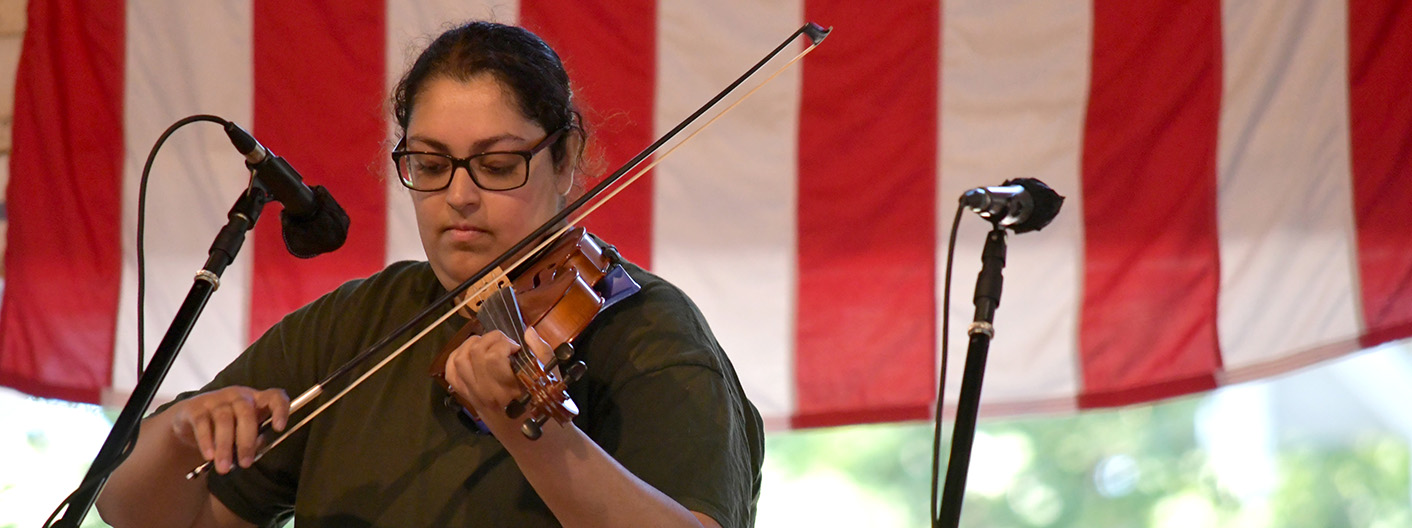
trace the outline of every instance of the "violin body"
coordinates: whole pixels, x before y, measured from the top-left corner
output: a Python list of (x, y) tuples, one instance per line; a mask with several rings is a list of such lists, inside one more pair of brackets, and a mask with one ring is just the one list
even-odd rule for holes
[[(445, 377), (445, 365), (451, 353), (471, 336), (499, 330), (521, 347), (509, 360), (525, 394), (505, 408), (511, 418), (526, 416), (521, 430), (531, 439), (540, 437), (542, 424), (551, 418), (562, 425), (577, 416), (577, 408), (566, 392), (567, 385), (580, 377), (586, 369), (582, 362), (571, 361), (573, 354), (572, 342), (592, 321), (604, 305), (604, 300), (593, 288), (607, 273), (610, 263), (603, 250), (589, 237), (583, 228), (573, 228), (510, 274), (509, 283), (479, 295), (468, 306), (474, 306), (474, 315), (443, 348), (431, 364), (430, 375), (473, 418), (480, 420), (465, 396), (454, 391)], [(554, 351), (554, 357), (544, 364), (521, 342), (526, 326), (533, 327)]]

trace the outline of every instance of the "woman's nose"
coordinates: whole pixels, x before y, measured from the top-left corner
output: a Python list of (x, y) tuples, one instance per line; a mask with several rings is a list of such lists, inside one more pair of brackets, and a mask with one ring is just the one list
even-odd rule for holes
[(455, 208), (461, 208), (477, 204), (481, 196), (482, 190), (475, 184), (468, 167), (454, 167), (450, 176), (446, 197), (448, 204)]

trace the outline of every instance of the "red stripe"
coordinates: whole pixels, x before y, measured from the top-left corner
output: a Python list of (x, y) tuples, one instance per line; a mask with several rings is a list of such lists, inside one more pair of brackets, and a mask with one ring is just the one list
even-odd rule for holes
[(849, 425), (914, 421), (932, 416), (932, 409), (930, 402), (936, 398), (929, 395), (927, 399), (914, 401), (910, 403), (890, 402), (881, 407), (871, 407), (856, 405), (849, 405), (846, 410), (835, 410), (820, 409), (792, 417), (790, 427), (794, 429), (800, 429), (820, 427), (832, 427)]
[(1364, 347), (1412, 336), (1412, 143), (1412, 41), (1412, 5), (1402, 0), (1349, 0), (1349, 71), (1353, 185), (1363, 309), (1366, 331), (1362, 341)]
[(101, 389), (110, 383), (122, 265), (121, 240), (123, 180), (123, 127), (125, 8), (122, 2), (55, 1), (29, 3), (27, 25), (17, 77), (8, 199), (8, 247), (5, 257), (7, 278), (0, 321), (0, 383), (37, 395), (97, 403)]
[[(1084, 293), (1079, 341), (1084, 385), (1080, 406), (1115, 405), (1214, 387), (1214, 373), (1221, 368), (1216, 321), (1217, 298), (1220, 278), (1216, 214), (1216, 159), (1222, 64), (1220, 1), (1174, 2), (1130, 2), (1126, 0), (1095, 1), (1091, 85), (1082, 160), (1085, 243)], [(1145, 394), (1121, 397), (1128, 387), (1152, 387)]]
[(266, 146), (289, 161), (305, 177), (308, 185), (325, 185), (351, 218), (348, 240), (340, 250), (306, 261), (289, 256), (280, 234), (278, 207), (267, 207), (254, 236), (250, 333), (253, 339), (286, 314), (349, 279), (369, 275), (382, 267), (385, 259), (385, 188), (379, 175), (391, 163), (385, 159), (385, 9), (382, 0), (257, 0), (254, 4), (254, 133)]
[[(521, 3), (521, 24), (542, 37), (560, 54), (574, 84), (575, 97), (582, 109), (592, 137), (590, 155), (600, 157), (601, 173), (589, 176), (605, 176), (654, 141), (654, 111), (656, 72), (656, 2), (651, 0), (599, 2), (526, 1)], [(591, 231), (618, 247), (623, 255), (646, 268), (651, 268), (652, 216), (652, 183), (649, 173), (582, 224)], [(598, 182), (595, 178), (586, 187)]]
[[(798, 240), (798, 290), (795, 364), (797, 391), (796, 427), (832, 424), (841, 416), (870, 416), (878, 420), (914, 419), (928, 416), (923, 403), (935, 399), (935, 204), (938, 139), (939, 4), (935, 1), (914, 0), (888, 3), (805, 2), (806, 19), (835, 28), (831, 36), (803, 62), (799, 149)], [(868, 351), (884, 351), (884, 362)]]

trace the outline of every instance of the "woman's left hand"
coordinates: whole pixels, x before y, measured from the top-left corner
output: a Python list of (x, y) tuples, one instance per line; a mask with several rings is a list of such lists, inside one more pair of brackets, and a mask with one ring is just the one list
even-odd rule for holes
[[(720, 528), (720, 524), (706, 514), (692, 511), (635, 476), (569, 422), (562, 427), (544, 426), (544, 437), (532, 442), (520, 432), (521, 419), (510, 419), (503, 410), (523, 392), (511, 366), (510, 356), (518, 351), (518, 347), (501, 333), (497, 331), (467, 339), (449, 355), (446, 366), (446, 379), (454, 391), (465, 396), (481, 419), (512, 456), (520, 470), (561, 522), (566, 525), (607, 526), (637, 525), (709, 527)], [(523, 339), (543, 364), (552, 356), (552, 349), (529, 327)], [(594, 482), (595, 486), (585, 489), (578, 482)]]
[[(455, 392), (465, 396), (483, 422), (500, 438), (499, 432), (506, 426), (518, 432), (519, 425), (517, 421), (506, 416), (505, 407), (525, 393), (512, 368), (511, 356), (519, 352), (519, 347), (498, 330), (487, 334), (471, 336), (449, 355), (445, 369), (447, 382)], [(528, 327), (522, 339), (542, 364), (554, 356), (546, 342), (541, 339), (533, 328)]]

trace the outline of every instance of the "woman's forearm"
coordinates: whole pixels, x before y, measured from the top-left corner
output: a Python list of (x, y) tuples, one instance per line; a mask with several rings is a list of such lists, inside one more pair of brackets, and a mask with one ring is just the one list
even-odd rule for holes
[(205, 476), (190, 480), (185, 479), (186, 473), (204, 461), (198, 450), (179, 441), (172, 433), (170, 412), (164, 412), (148, 418), (142, 422), (137, 444), (130, 455), (112, 475), (97, 500), (97, 505), (103, 520), (117, 528), (128, 526), (157, 527), (187, 527), (192, 525), (205, 506), (210, 496), (205, 484)]
[(682, 505), (632, 474), (571, 423), (562, 428), (551, 422), (544, 426), (543, 436), (537, 440), (529, 440), (519, 433), (517, 428), (495, 431), (529, 482), (562, 524), (567, 527), (594, 527), (623, 526), (700, 527), (703, 523)]

